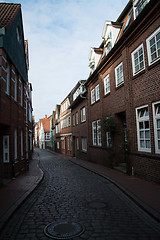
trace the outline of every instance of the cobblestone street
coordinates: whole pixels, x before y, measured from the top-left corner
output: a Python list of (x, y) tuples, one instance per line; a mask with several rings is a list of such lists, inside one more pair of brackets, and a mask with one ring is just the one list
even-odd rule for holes
[[(73, 163), (61, 155), (42, 150), (35, 150), (39, 153), (40, 165), (41, 168), (44, 172), (44, 179), (32, 194), (28, 197), (24, 203), (16, 212), (5, 227), (1, 235), (0, 239), (25, 240), (34, 240), (39, 239), (43, 240), (50, 239), (43, 231), (48, 224), (66, 221), (80, 224), (84, 230), (81, 235), (73, 238), (77, 240), (105, 240), (122, 239), (145, 240), (149, 239), (158, 240), (160, 239), (160, 227), (156, 221), (149, 216), (133, 202), (113, 184), (107, 180)], [(64, 238), (57, 238), (58, 239), (66, 239)]]

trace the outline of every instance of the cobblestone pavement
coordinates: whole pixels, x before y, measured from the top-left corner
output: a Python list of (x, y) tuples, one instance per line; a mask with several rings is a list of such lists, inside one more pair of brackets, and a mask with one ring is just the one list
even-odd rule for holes
[(160, 240), (160, 225), (144, 212), (113, 184), (107, 180), (71, 162), (65, 157), (58, 154), (48, 152), (44, 150), (37, 150), (40, 158), (40, 166), (44, 172), (44, 179), (32, 194), (28, 197), (24, 203), (16, 212), (5, 227), (1, 235), (0, 239), (6, 240), (40, 240), (51, 239), (44, 234), (44, 228), (49, 224), (65, 220), (71, 222), (75, 222), (81, 224), (85, 230), (79, 237), (72, 238), (76, 240), (119, 240), (123, 239), (144, 240), (150, 239), (151, 240)]

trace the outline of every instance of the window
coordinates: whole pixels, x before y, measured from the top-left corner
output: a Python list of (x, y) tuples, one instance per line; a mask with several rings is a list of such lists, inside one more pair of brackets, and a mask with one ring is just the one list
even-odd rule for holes
[(116, 83), (116, 87), (117, 87), (123, 83), (124, 82), (123, 71), (123, 65), (121, 62), (115, 69), (115, 75)]
[(78, 112), (76, 112), (76, 125), (78, 125)]
[(3, 161), (4, 163), (8, 163), (9, 161), (9, 136), (3, 136)]
[(68, 120), (68, 126), (71, 126), (71, 117), (69, 115)]
[(14, 159), (17, 160), (17, 129), (15, 129), (14, 134)]
[(133, 75), (135, 75), (144, 69), (145, 69), (144, 55), (143, 44), (141, 44), (137, 49), (136, 48), (132, 54), (132, 63)]
[(111, 147), (112, 147), (112, 143), (111, 132), (106, 132), (106, 144), (108, 148)]
[(138, 146), (138, 150), (141, 151), (147, 152), (151, 152), (150, 134), (150, 130), (149, 115), (148, 106), (147, 106), (140, 108), (136, 109), (137, 126), (137, 130)]
[(46, 140), (50, 140), (50, 133), (48, 132), (46, 132), (45, 136), (46, 134), (45, 138), (46, 136)]
[(140, 1), (135, 1), (134, 8), (135, 14), (135, 18), (139, 17), (138, 16), (147, 4), (150, 0), (138, 0)]
[(75, 126), (75, 115), (73, 113), (73, 126)]
[(10, 65), (8, 61), (7, 66), (7, 70), (6, 68), (7, 76), (6, 88), (6, 92), (9, 96), (10, 92)]
[(109, 93), (110, 93), (110, 82), (109, 73), (104, 79), (104, 93), (105, 95)]
[(70, 149), (70, 137), (68, 137), (68, 152)]
[(86, 121), (86, 117), (85, 108), (84, 106), (81, 110), (81, 122), (85, 122)]
[(132, 9), (128, 16), (124, 29), (125, 30), (128, 26), (130, 22), (133, 12), (133, 11)]
[(95, 96), (96, 94), (95, 98), (96, 96), (96, 100), (97, 102), (100, 98), (99, 84), (95, 87)]
[(15, 83), (14, 96), (14, 100), (17, 101), (17, 73), (15, 76)]
[(86, 137), (82, 137), (82, 150), (83, 152), (87, 152), (87, 138)]
[(80, 138), (76, 137), (76, 149), (79, 150), (79, 139)]
[(149, 65), (150, 65), (159, 60), (160, 58), (160, 26), (153, 34), (146, 39), (147, 49), (148, 59)]
[(160, 100), (159, 102), (153, 103), (153, 114), (154, 126), (154, 130), (155, 146), (155, 153), (156, 153), (160, 154)]
[(23, 106), (23, 83), (21, 81), (21, 106)]
[(95, 89), (92, 89), (91, 94), (91, 104), (94, 104), (95, 102)]
[(96, 145), (97, 144), (96, 137), (96, 121), (93, 121), (92, 124), (92, 137), (93, 145)]
[(59, 142), (57, 142), (57, 149), (61, 148), (60, 147)]
[(70, 137), (70, 151), (72, 151), (72, 137)]
[(101, 146), (102, 145), (101, 138), (101, 121), (99, 120), (97, 120), (97, 142), (98, 146)]
[(23, 130), (21, 130), (21, 158), (23, 155)]

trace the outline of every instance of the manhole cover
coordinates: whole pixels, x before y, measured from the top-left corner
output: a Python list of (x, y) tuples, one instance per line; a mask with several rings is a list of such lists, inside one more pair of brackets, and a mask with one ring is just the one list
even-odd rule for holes
[(93, 202), (89, 202), (88, 205), (90, 208), (99, 209), (101, 209), (106, 208), (106, 204), (103, 202), (95, 201), (91, 201)]
[(78, 223), (72, 222), (63, 221), (63, 222), (52, 223), (48, 225), (45, 227), (44, 232), (47, 236), (52, 238), (55, 239), (67, 239), (79, 236), (80, 235), (84, 232), (84, 228)]

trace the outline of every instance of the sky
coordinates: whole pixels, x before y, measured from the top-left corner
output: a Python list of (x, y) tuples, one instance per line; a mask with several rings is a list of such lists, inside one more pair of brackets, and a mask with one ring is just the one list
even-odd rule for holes
[(50, 0), (22, 0), (18, 1), (6, 0), (0, 0), (0, 2), (16, 3), (20, 3), (22, 7), (22, 13), (24, 33), (24, 37), (28, 40), (29, 52), (29, 82), (32, 83), (33, 90), (32, 94), (33, 100), (33, 114), (35, 118), (35, 121), (45, 117), (45, 115), (50, 116), (55, 109), (56, 105), (61, 103), (80, 79), (87, 79), (89, 75), (89, 53), (91, 47), (99, 47), (102, 41), (102, 34), (105, 22), (106, 21), (116, 21), (122, 11), (127, 4), (128, 0)]

